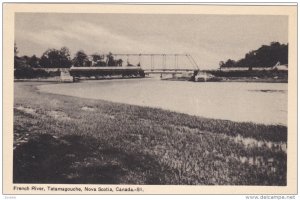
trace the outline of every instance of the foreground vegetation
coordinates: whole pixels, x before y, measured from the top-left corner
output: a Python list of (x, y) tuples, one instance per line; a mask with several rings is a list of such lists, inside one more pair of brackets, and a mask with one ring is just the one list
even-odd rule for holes
[(202, 184), (209, 185), (213, 184), (222, 185), (286, 185), (287, 155), (286, 156), (287, 126), (271, 126), (249, 123), (239, 123), (223, 120), (217, 120), (198, 117), (150, 108), (59, 95), (40, 93), (35, 86), (42, 83), (19, 82), (15, 85), (14, 114), (14, 168), (13, 179), (15, 183), (76, 183), (121, 184)]

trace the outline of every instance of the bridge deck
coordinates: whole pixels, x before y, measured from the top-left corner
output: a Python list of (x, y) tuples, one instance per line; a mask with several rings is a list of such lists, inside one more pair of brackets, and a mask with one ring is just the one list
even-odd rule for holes
[(195, 71), (198, 69), (194, 69), (180, 68), (157, 68), (153, 69), (143, 69), (143, 70), (148, 72), (149, 71), (176, 71), (174, 72), (179, 71)]
[(178, 74), (189, 73), (193, 73), (198, 70), (194, 69), (143, 69), (145, 74)]

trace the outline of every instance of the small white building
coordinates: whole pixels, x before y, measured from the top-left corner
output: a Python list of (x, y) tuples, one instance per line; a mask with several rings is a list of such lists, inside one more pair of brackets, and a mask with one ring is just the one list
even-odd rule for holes
[(276, 65), (275, 64), (272, 68), (272, 70), (281, 70), (284, 71), (282, 70), (287, 71), (288, 69), (288, 64), (283, 64), (285, 65), (280, 64), (280, 62), (277, 62)]

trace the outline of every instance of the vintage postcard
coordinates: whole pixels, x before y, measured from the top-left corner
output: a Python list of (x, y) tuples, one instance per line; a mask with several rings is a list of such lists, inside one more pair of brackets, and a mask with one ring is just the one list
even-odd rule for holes
[(173, 5), (113, 4), (47, 4), (3, 3), (3, 117), (3, 194), (283, 194), (297, 194), (297, 10), (297, 4), (232, 5), (216, 4)]

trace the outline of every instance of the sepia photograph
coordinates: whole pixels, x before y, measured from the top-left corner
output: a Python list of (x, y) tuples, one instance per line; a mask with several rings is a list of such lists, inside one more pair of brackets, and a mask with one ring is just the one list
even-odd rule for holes
[[(14, 52), (11, 70), (13, 74), (13, 106), (12, 139), (12, 191), (23, 192), (35, 190), (23, 184), (47, 184), (40, 190), (60, 192), (65, 190), (57, 185), (66, 184), (71, 188), (77, 185), (93, 185), (93, 187), (83, 187), (81, 192), (100, 191), (124, 191), (141, 192), (146, 185), (161, 186), (279, 186), (288, 187), (288, 161), (290, 144), (294, 150), (296, 143), (288, 144), (288, 136), (296, 137), (295, 127), (289, 127), (289, 95), (292, 75), (289, 70), (296, 70), (295, 59), (291, 60), (290, 17), (281, 13), (263, 14), (237, 14), (178, 12), (155, 13), (147, 12), (97, 12), (76, 12), (14, 11), (12, 44)], [(116, 189), (100, 185), (117, 185)]]

